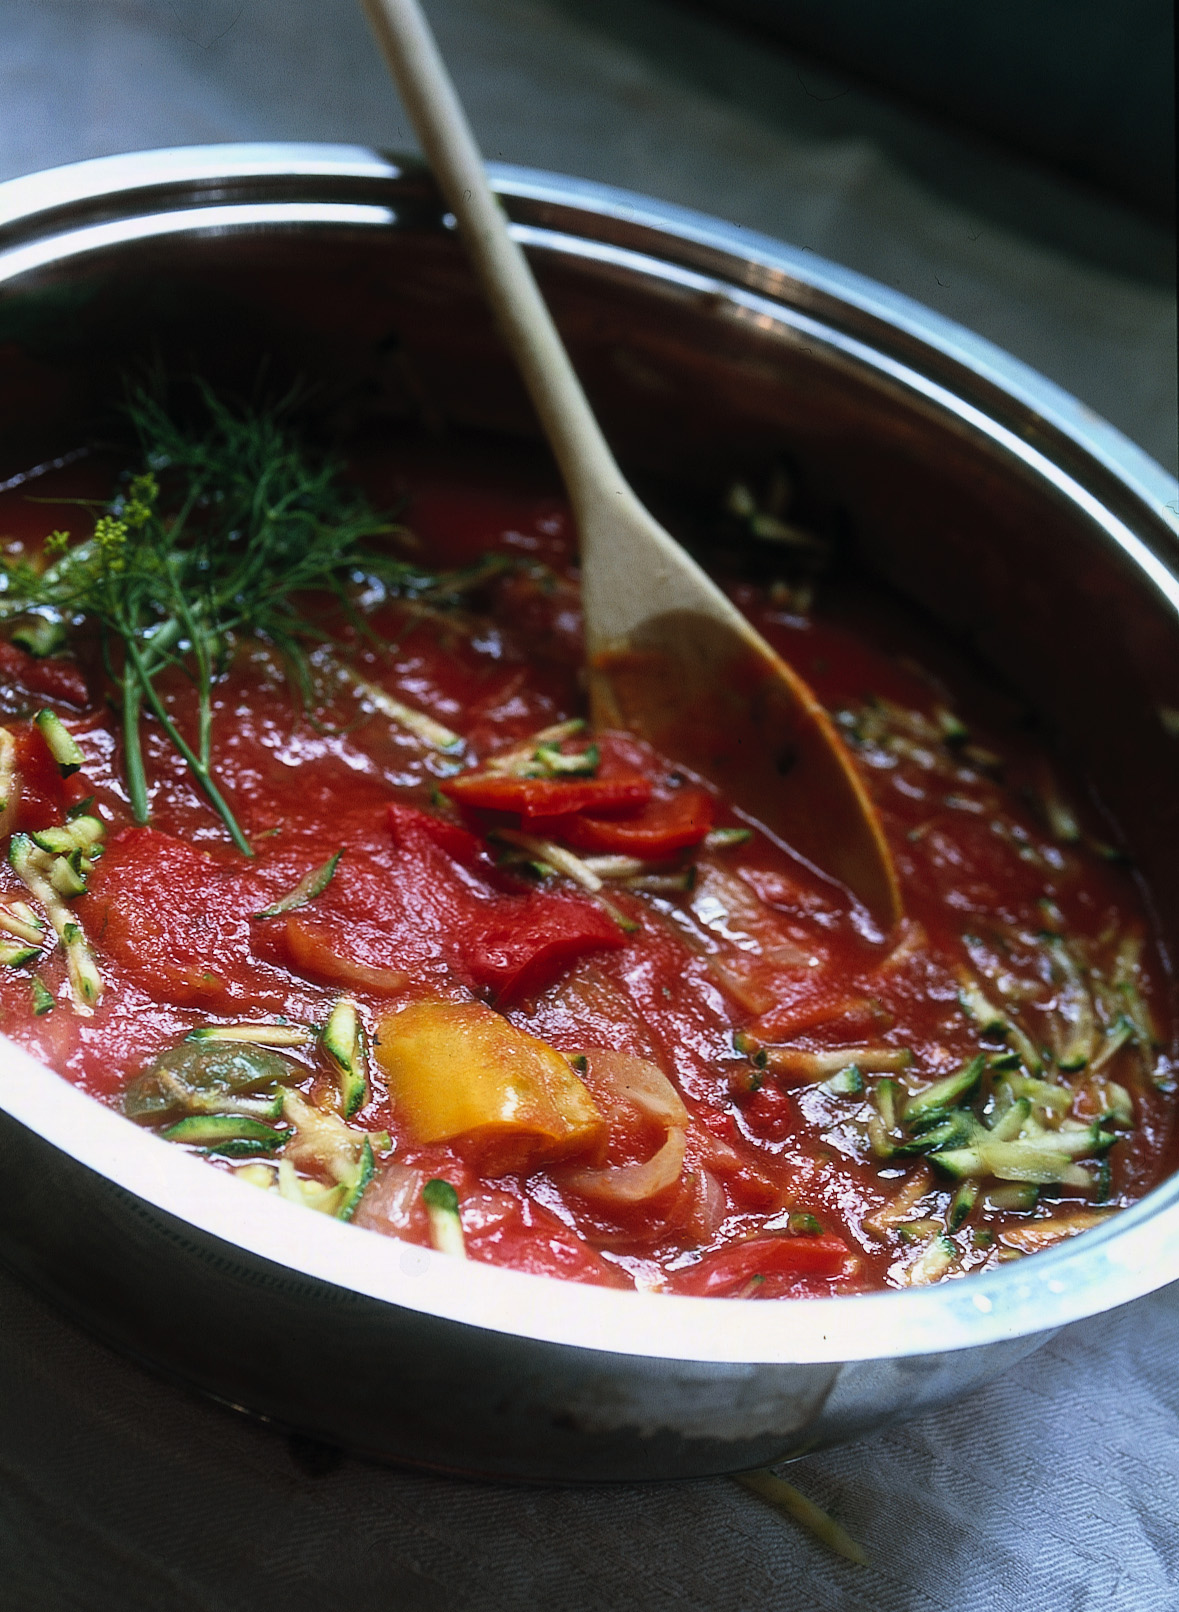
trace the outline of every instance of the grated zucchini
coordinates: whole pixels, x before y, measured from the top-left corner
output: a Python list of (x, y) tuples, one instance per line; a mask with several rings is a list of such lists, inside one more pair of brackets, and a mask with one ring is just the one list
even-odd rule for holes
[(240, 1114), (215, 1113), (199, 1115), (189, 1115), (164, 1129), (161, 1134), (166, 1140), (184, 1143), (233, 1157), (276, 1152), (289, 1138), (290, 1132), (278, 1130), (256, 1119)]
[(986, 1066), (985, 1056), (980, 1054), (971, 1060), (955, 1073), (936, 1082), (921, 1092), (908, 1098), (904, 1108), (905, 1123), (910, 1127), (938, 1112), (955, 1107), (977, 1086)]
[(342, 847), (326, 861), (304, 876), (289, 893), (255, 915), (259, 919), (274, 917), (303, 907), (323, 893), (333, 878), (343, 853)]
[(364, 1031), (359, 1021), (357, 1005), (350, 997), (342, 996), (334, 1005), (323, 1032), (322, 1043), (336, 1072), (343, 1117), (349, 1120), (368, 1099), (367, 1057)]
[(80, 769), (85, 763), (85, 756), (69, 731), (56, 713), (48, 709), (42, 709), (34, 718), (35, 724), (45, 741), (62, 777), (69, 777)]
[(426, 1207), (433, 1246), (440, 1252), (461, 1258), (467, 1258), (456, 1190), (449, 1183), (437, 1177), (426, 1182), (422, 1190), (422, 1198)]
[(279, 1048), (292, 1048), (307, 1045), (315, 1039), (315, 1031), (308, 1026), (299, 1024), (238, 1022), (227, 1024), (201, 1026), (192, 1030), (186, 1038), (190, 1042), (213, 1043), (230, 1043)]

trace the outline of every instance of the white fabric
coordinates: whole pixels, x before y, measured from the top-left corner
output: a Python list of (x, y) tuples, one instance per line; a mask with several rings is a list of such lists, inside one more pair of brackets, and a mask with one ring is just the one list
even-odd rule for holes
[[(6, 1612), (241, 1612), (256, 1608), (507, 1612), (690, 1609), (713, 1612), (1175, 1612), (1178, 1607), (1179, 1288), (1069, 1330), (1001, 1379), (945, 1411), (796, 1465), (788, 1475), (864, 1543), (871, 1567), (844, 1564), (730, 1481), (588, 1490), (509, 1488), (388, 1471), (297, 1442), (170, 1387), (95, 1344), (0, 1275), (0, 1604)], [(554, 0), (434, 0), (428, 4), (488, 155), (627, 185), (765, 230), (875, 275), (992, 337), (1078, 393), (1171, 467), (1175, 464), (1174, 301), (1165, 294), (1027, 243), (926, 193), (864, 141), (793, 137), (728, 96), (687, 85)], [(412, 146), (351, 0), (4, 0), (0, 8), (0, 176), (129, 148), (237, 138), (327, 138)]]

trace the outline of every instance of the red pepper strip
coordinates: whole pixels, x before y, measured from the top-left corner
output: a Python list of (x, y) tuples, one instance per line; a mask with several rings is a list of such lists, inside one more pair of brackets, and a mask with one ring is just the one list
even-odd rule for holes
[[(418, 925), (439, 927), (439, 941), (474, 986), (492, 990), (498, 1004), (535, 993), (554, 981), (584, 953), (623, 946), (626, 937), (609, 915), (587, 898), (534, 890), (523, 896), (496, 889), (494, 869), (479, 840), (465, 829), (401, 803), (391, 803), (387, 810), (387, 823), (399, 854), (402, 890), (412, 892)], [(322, 905), (330, 908), (331, 886)], [(456, 863), (468, 871), (460, 876)]]
[(387, 807), (387, 825), (396, 845), (406, 851), (417, 850), (423, 842), (439, 848), (455, 861), (468, 868), (473, 868), (479, 863), (487, 860), (481, 841), (467, 829), (407, 805), (395, 802)]
[(478, 928), (473, 924), (462, 938), (462, 957), (475, 984), (495, 990), (497, 1004), (533, 994), (556, 979), (583, 954), (602, 949), (618, 949), (626, 938), (617, 925), (604, 911), (584, 901), (533, 891), (522, 908), (514, 903), (507, 911), (492, 909)]
[(834, 1235), (808, 1236), (769, 1235), (736, 1243), (705, 1256), (698, 1264), (676, 1274), (671, 1285), (673, 1291), (685, 1295), (716, 1297), (733, 1296), (750, 1287), (756, 1278), (762, 1279), (751, 1291), (771, 1298), (784, 1287), (809, 1278), (829, 1278), (852, 1274), (857, 1262), (848, 1244)]
[(38, 659), (10, 642), (0, 640), (0, 681), (12, 684), (24, 691), (81, 708), (88, 704), (89, 696), (85, 678), (77, 664), (58, 658)]
[(465, 807), (518, 813), (524, 818), (563, 816), (591, 809), (599, 810), (639, 808), (649, 799), (653, 787), (650, 780), (638, 774), (606, 779), (535, 779), (475, 773), (447, 779), (438, 785), (442, 792)]
[(534, 821), (531, 825), (538, 833), (586, 851), (630, 855), (650, 860), (665, 858), (686, 847), (700, 843), (710, 830), (714, 815), (714, 801), (706, 790), (687, 786), (668, 797), (649, 800), (638, 812), (617, 818), (604, 818), (584, 812), (561, 819)]

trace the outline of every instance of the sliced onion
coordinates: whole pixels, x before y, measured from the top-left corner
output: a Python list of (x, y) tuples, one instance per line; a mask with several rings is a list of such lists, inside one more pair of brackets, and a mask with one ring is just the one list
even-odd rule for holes
[(716, 866), (708, 866), (695, 887), (691, 904), (694, 915), (706, 928), (744, 952), (755, 951), (758, 958), (778, 968), (815, 967), (819, 959), (784, 932), (783, 922), (742, 878)]
[(926, 928), (917, 920), (903, 917), (898, 928), (899, 939), (892, 949), (879, 965), (877, 972), (884, 973), (894, 972), (907, 964), (914, 956), (927, 949), (929, 943)]
[(399, 992), (409, 983), (409, 977), (400, 971), (369, 965), (342, 956), (331, 948), (326, 937), (316, 928), (293, 917), (286, 922), (286, 940), (291, 963), (299, 971), (331, 983), (349, 984), (378, 994), (391, 994)]
[(354, 1223), (390, 1236), (403, 1236), (410, 1228), (415, 1209), (420, 1201), (426, 1173), (397, 1162), (390, 1162), (384, 1166), (379, 1176), (366, 1191), (354, 1217)]
[(709, 1170), (699, 1167), (684, 1180), (689, 1190), (689, 1203), (682, 1226), (702, 1247), (710, 1244), (728, 1213), (728, 1199), (718, 1180)]
[(334, 962), (334, 975), (340, 982), (359, 986), (378, 994), (400, 992), (409, 982), (409, 976), (399, 971), (377, 967), (341, 957), (337, 955)]
[(690, 1118), (681, 1097), (670, 1081), (653, 1062), (633, 1055), (608, 1049), (586, 1048), (591, 1089), (598, 1087), (614, 1101), (630, 1105), (666, 1127), (686, 1127)]
[(657, 1152), (644, 1163), (562, 1172), (560, 1185), (590, 1199), (614, 1205), (635, 1205), (652, 1199), (679, 1181), (683, 1166), (687, 1135), (681, 1126), (669, 1128), (666, 1139)]
[(778, 992), (757, 976), (763, 966), (760, 959), (745, 960), (744, 954), (737, 954), (741, 964), (735, 966), (735, 960), (724, 962), (718, 957), (709, 957), (706, 965), (710, 974), (747, 1012), (757, 1015), (765, 1014), (778, 1003)]
[(704, 1132), (701, 1137), (705, 1153), (713, 1167), (722, 1174), (733, 1174), (745, 1168), (746, 1161), (730, 1144), (708, 1132)]

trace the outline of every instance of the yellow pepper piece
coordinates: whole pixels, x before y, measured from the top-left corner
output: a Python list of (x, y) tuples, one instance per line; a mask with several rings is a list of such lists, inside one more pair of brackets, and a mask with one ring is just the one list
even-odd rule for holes
[(606, 1120), (564, 1057), (546, 1043), (515, 1028), (508, 1020), (483, 1004), (424, 1001), (381, 1020), (374, 1050), (400, 1117), (418, 1143), (451, 1143), (485, 1178), (525, 1172), (550, 1162), (605, 1147)]

